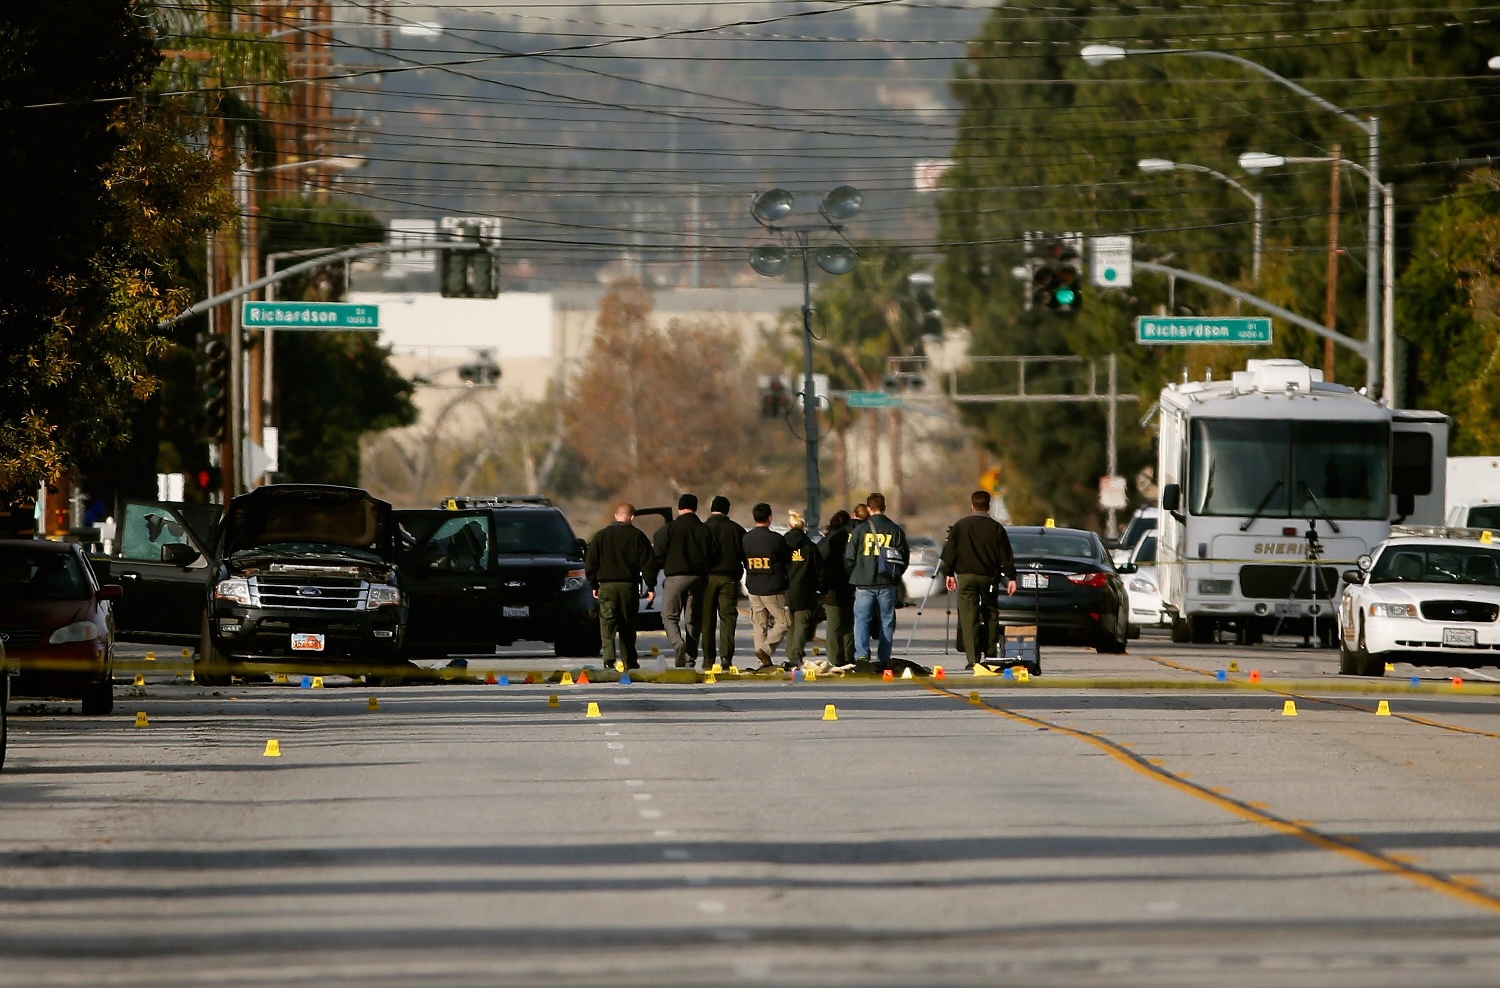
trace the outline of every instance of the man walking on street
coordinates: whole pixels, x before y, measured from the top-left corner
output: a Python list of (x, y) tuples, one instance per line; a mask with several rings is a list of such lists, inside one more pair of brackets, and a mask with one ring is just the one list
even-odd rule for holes
[(733, 660), (738, 612), (737, 607), (740, 580), (744, 573), (743, 539), (747, 531), (729, 518), (730, 502), (727, 497), (719, 495), (711, 503), (711, 512), (705, 524), (715, 538), (716, 552), (707, 579), (702, 627), (702, 644), (704, 667), (710, 669), (717, 660), (726, 669)]
[(751, 510), (755, 526), (744, 536), (744, 550), (746, 562), (746, 584), (749, 595), (755, 653), (760, 662), (759, 672), (772, 668), (771, 654), (788, 633), (790, 623), (787, 607), (788, 569), (791, 554), (784, 537), (770, 529), (772, 510), (769, 504), (759, 503)]
[(870, 662), (870, 623), (873, 615), (878, 615), (878, 663), (881, 668), (890, 670), (894, 638), (897, 589), (911, 556), (905, 531), (885, 515), (886, 502), (882, 493), (869, 494), (866, 502), (870, 517), (855, 527), (845, 551), (845, 564), (849, 572), (849, 581), (855, 588), (854, 617), (855, 664)]
[(802, 664), (807, 643), (813, 636), (816, 629), (819, 584), (816, 546), (806, 532), (804, 515), (792, 509), (787, 514), (789, 530), (784, 539), (790, 553), (788, 572), (787, 606), (790, 613), (791, 627), (787, 640), (786, 651), (788, 661), (796, 666)]
[(844, 564), (845, 551), (853, 529), (853, 520), (847, 511), (839, 510), (832, 516), (824, 538), (817, 548), (821, 572), (822, 600), (827, 620), (826, 638), (830, 665), (836, 668), (852, 667), (854, 656), (853, 619), (854, 589), (850, 586)]
[(639, 609), (638, 587), (644, 582), (647, 602), (653, 601), (657, 567), (654, 549), (644, 532), (633, 525), (634, 505), (623, 502), (615, 507), (612, 523), (597, 532), (589, 544), (585, 556), (585, 572), (598, 604), (603, 661), (608, 669), (616, 664), (615, 636), (618, 632), (625, 669), (635, 669), (639, 667), (636, 643), (636, 625)]
[(715, 554), (714, 537), (697, 515), (698, 499), (693, 493), (679, 496), (677, 517), (659, 529), (654, 540), (656, 560), (665, 577), (661, 610), (663, 627), (675, 652), (677, 668), (694, 668), (698, 654), (699, 628), (708, 573)]
[(995, 650), (999, 634), (995, 611), (995, 587), (1004, 581), (1009, 595), (1014, 595), (1016, 588), (1015, 568), (1011, 545), (1005, 528), (990, 516), (991, 495), (980, 489), (971, 495), (971, 513), (952, 526), (941, 554), (941, 565), (947, 591), (957, 593), (960, 631), (969, 669)]

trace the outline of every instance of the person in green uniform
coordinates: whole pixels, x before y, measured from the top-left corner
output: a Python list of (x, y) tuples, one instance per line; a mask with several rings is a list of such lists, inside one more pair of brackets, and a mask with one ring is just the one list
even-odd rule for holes
[(787, 661), (800, 665), (804, 658), (807, 642), (813, 637), (817, 622), (816, 612), (819, 589), (817, 547), (807, 534), (804, 517), (799, 511), (789, 510), (787, 514), (789, 530), (784, 538), (791, 555), (788, 570), (787, 606), (791, 616), (791, 629), (786, 642)]
[(585, 556), (585, 573), (598, 604), (603, 660), (608, 668), (616, 663), (615, 637), (618, 633), (625, 668), (634, 669), (639, 667), (636, 643), (636, 624), (640, 603), (639, 587), (646, 587), (645, 601), (653, 601), (657, 570), (656, 555), (649, 538), (633, 524), (635, 509), (630, 503), (622, 502), (615, 509), (612, 523), (597, 532), (588, 545)]
[(853, 529), (853, 520), (848, 511), (839, 510), (831, 518), (823, 540), (817, 546), (820, 569), (820, 584), (827, 623), (826, 638), (830, 664), (837, 668), (852, 666), (854, 658), (853, 619), (854, 590), (849, 583), (843, 560), (846, 547)]
[(947, 590), (957, 593), (960, 629), (969, 669), (995, 648), (998, 631), (995, 613), (995, 589), (998, 583), (1006, 583), (1008, 594), (1014, 595), (1016, 588), (1015, 566), (1010, 542), (1004, 528), (990, 516), (991, 495), (980, 489), (971, 495), (971, 512), (951, 528), (941, 555), (941, 566)]
[(744, 573), (744, 558), (743, 541), (746, 530), (730, 518), (731, 503), (727, 497), (720, 495), (712, 498), (710, 515), (704, 523), (714, 537), (717, 549), (707, 577), (702, 625), (702, 650), (705, 669), (710, 669), (717, 660), (726, 669), (734, 659), (738, 612), (737, 606), (741, 579)]

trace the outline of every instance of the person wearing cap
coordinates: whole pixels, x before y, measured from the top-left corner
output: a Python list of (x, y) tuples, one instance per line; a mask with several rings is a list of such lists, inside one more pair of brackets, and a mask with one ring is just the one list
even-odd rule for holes
[(1004, 527), (990, 515), (991, 496), (987, 491), (977, 490), (971, 496), (971, 512), (952, 526), (942, 551), (940, 564), (947, 590), (957, 594), (960, 632), (969, 669), (994, 650), (998, 642), (999, 628), (995, 612), (997, 584), (1005, 583), (1008, 595), (1014, 595), (1016, 587), (1015, 566), (1010, 542)]
[(856, 526), (845, 549), (845, 565), (849, 572), (849, 581), (855, 588), (854, 619), (855, 664), (870, 662), (871, 620), (878, 614), (878, 661), (881, 668), (890, 669), (894, 642), (895, 612), (899, 585), (910, 560), (910, 552), (905, 530), (885, 515), (886, 502), (883, 494), (874, 491), (866, 500), (870, 517)]
[(664, 576), (661, 611), (663, 627), (674, 650), (676, 667), (687, 668), (695, 667), (698, 653), (700, 621), (708, 573), (716, 552), (713, 535), (697, 515), (698, 499), (693, 493), (679, 496), (677, 517), (659, 529), (654, 540), (656, 561)]
[(787, 606), (792, 624), (786, 642), (786, 653), (789, 663), (800, 664), (803, 660), (807, 643), (815, 632), (819, 590), (817, 547), (807, 533), (804, 516), (796, 510), (788, 510), (787, 515), (789, 530), (784, 537), (790, 556), (788, 569)]
[(759, 671), (772, 668), (771, 655), (789, 631), (790, 620), (787, 608), (788, 569), (791, 555), (783, 536), (771, 530), (772, 509), (768, 503), (758, 503), (752, 510), (754, 525), (743, 538), (746, 563), (746, 585), (749, 595), (755, 653), (760, 662)]
[(639, 667), (636, 643), (636, 628), (640, 599), (638, 591), (643, 582), (647, 588), (646, 601), (653, 601), (657, 567), (654, 549), (648, 536), (633, 524), (635, 509), (630, 503), (622, 502), (614, 509), (613, 522), (598, 531), (588, 545), (585, 557), (585, 572), (598, 604), (603, 659), (607, 668), (616, 663), (615, 636), (619, 636), (623, 661), (627, 670)]
[(743, 541), (746, 531), (729, 517), (731, 505), (727, 497), (720, 495), (712, 499), (710, 515), (704, 524), (715, 537), (716, 553), (707, 578), (702, 623), (702, 649), (705, 668), (711, 668), (717, 660), (726, 668), (733, 662), (737, 624), (740, 581), (744, 574), (744, 558)]
[(855, 523), (848, 511), (839, 510), (831, 518), (823, 539), (817, 546), (819, 560), (822, 601), (827, 621), (826, 637), (830, 665), (838, 669), (852, 666), (854, 658), (853, 618), (854, 590), (848, 582), (848, 574), (844, 567), (844, 553)]

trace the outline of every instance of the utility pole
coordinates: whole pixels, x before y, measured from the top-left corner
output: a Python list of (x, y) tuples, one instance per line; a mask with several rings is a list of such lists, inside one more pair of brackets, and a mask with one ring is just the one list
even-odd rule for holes
[[(1107, 459), (1106, 476), (1113, 477), (1118, 476), (1117, 418), (1118, 388), (1117, 355), (1111, 352), (1107, 358), (1107, 403), (1106, 453)], [(1117, 509), (1113, 506), (1106, 508), (1106, 537), (1113, 539), (1119, 537)]]
[[(1336, 307), (1338, 270), (1341, 151), (1340, 145), (1335, 144), (1331, 151), (1331, 179), (1325, 312), (1324, 325), (1331, 330), (1336, 329), (1337, 311)], [(1324, 337), (1323, 369), (1325, 381), (1332, 384), (1335, 380), (1336, 354), (1334, 340)]]

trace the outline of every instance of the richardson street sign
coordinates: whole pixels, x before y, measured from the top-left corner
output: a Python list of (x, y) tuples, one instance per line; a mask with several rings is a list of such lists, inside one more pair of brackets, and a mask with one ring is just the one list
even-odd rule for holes
[(1264, 345), (1272, 342), (1272, 320), (1268, 317), (1179, 317), (1139, 316), (1136, 321), (1137, 343), (1148, 345), (1177, 344), (1215, 344)]
[(861, 391), (850, 391), (845, 394), (848, 407), (853, 408), (902, 408), (902, 400), (883, 392)]
[(374, 304), (311, 302), (245, 301), (242, 310), (242, 325), (248, 329), (272, 328), (277, 329), (326, 330), (379, 330), (379, 306)]

